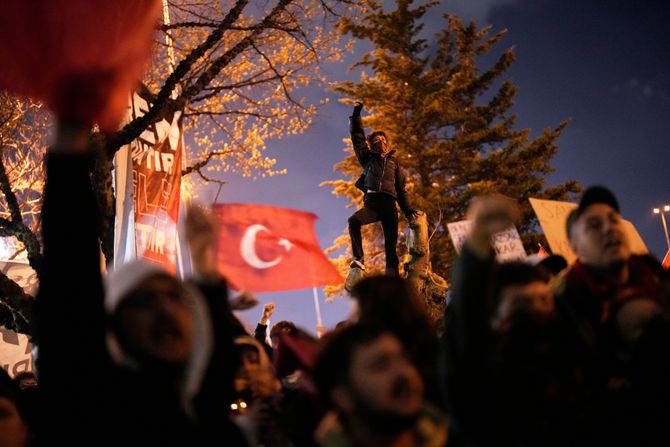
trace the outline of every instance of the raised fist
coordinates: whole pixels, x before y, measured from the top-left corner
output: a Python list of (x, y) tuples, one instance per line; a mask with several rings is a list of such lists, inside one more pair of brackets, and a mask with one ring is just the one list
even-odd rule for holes
[(360, 116), (360, 114), (363, 108), (363, 103), (358, 101), (354, 103), (355, 104), (353, 112), (353, 116)]
[(467, 244), (474, 250), (476, 254), (483, 258), (489, 255), (491, 248), (491, 238), (494, 234), (505, 230), (518, 221), (520, 217), (520, 212), (517, 202), (510, 198), (497, 194), (493, 195), (476, 197), (473, 201), (468, 210), (468, 219), (472, 221), (472, 227)]
[(268, 303), (264, 305), (263, 309), (263, 313), (260, 321), (261, 323), (262, 324), (267, 325), (267, 323), (269, 319), (273, 314), (275, 309), (275, 307), (274, 303)]

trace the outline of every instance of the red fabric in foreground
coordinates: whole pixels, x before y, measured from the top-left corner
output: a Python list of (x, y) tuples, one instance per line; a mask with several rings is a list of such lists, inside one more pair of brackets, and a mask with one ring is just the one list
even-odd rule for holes
[(33, 97), (45, 103), (62, 118), (82, 123), (97, 122), (104, 131), (111, 132), (115, 130), (127, 106), (129, 93), (139, 80), (151, 51), (151, 43), (159, 18), (160, 4), (159, 0), (5, 0), (0, 9), (0, 60), (4, 61), (0, 74), (0, 88), (20, 95)]

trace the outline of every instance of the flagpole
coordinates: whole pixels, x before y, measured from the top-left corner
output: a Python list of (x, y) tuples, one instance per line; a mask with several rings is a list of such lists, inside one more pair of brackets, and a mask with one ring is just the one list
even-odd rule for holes
[[(169, 72), (172, 73), (175, 67), (174, 44), (169, 30), (166, 30), (165, 37), (167, 48), (168, 56)], [(168, 0), (163, 0), (163, 19), (164, 25), (169, 27), (170, 23), (169, 8)], [(171, 94), (172, 99), (176, 99), (176, 90), (175, 88)]]
[(323, 326), (321, 313), (319, 301), (318, 297), (318, 293), (316, 287), (312, 287), (313, 293), (313, 297), (315, 308), (317, 321), (317, 325), (319, 326)]

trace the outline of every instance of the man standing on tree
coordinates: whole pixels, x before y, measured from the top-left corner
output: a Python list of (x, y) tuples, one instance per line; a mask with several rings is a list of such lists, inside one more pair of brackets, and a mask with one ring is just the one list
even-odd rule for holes
[(364, 104), (356, 102), (350, 121), (350, 133), (354, 151), (363, 171), (355, 186), (364, 192), (364, 206), (353, 214), (348, 221), (353, 257), (350, 267), (365, 271), (361, 232), (361, 226), (380, 221), (382, 225), (385, 244), (386, 274), (398, 274), (399, 260), (396, 251), (398, 224), (396, 200), (408, 220), (416, 216), (417, 211), (410, 207), (405, 189), (405, 179), (397, 161), (394, 157), (395, 150), (391, 150), (386, 134), (382, 131), (375, 131), (366, 139), (360, 114)]

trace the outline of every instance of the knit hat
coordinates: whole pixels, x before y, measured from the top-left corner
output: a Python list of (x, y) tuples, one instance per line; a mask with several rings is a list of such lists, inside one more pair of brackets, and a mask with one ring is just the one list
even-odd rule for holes
[[(192, 299), (193, 334), (191, 352), (182, 384), (181, 396), (183, 409), (188, 413), (193, 415), (192, 399), (199, 391), (213, 351), (213, 330), (208, 307), (204, 298), (198, 290), (180, 282), (180, 285)], [(123, 300), (145, 280), (153, 276), (162, 275), (175, 278), (159, 265), (143, 260), (134, 260), (120, 266), (109, 273), (105, 280), (105, 309), (108, 315), (113, 315)], [(107, 345), (111, 358), (117, 365), (136, 370), (141, 368), (138, 362), (123, 349), (114, 333), (108, 330), (107, 337)]]
[(107, 276), (105, 280), (105, 310), (109, 315), (113, 314), (124, 299), (145, 280), (153, 276), (159, 275), (173, 277), (163, 267), (158, 264), (142, 260), (133, 260), (118, 267), (111, 271)]
[(602, 203), (611, 206), (618, 214), (620, 211), (619, 205), (615, 196), (608, 188), (601, 186), (591, 186), (584, 192), (580, 200), (578, 207), (569, 214), (566, 223), (566, 232), (569, 238), (570, 236), (570, 230), (574, 224), (584, 212), (589, 207), (594, 204)]
[(585, 191), (580, 200), (578, 210), (581, 213), (593, 204), (600, 203), (606, 204), (610, 206), (618, 212), (620, 211), (618, 201), (612, 192), (604, 186), (591, 186)]

